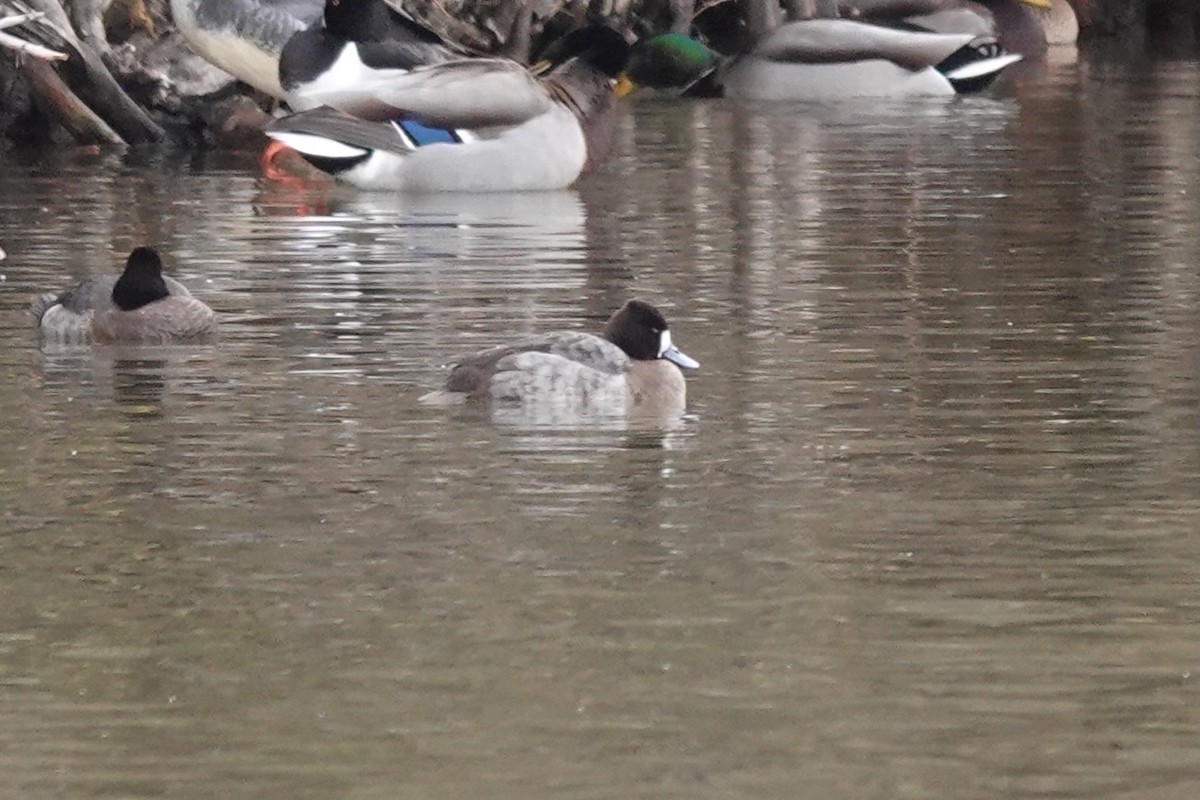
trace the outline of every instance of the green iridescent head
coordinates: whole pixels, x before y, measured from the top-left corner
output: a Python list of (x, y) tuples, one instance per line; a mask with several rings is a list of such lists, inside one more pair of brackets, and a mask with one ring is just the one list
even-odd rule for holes
[(625, 72), (634, 83), (650, 88), (663, 89), (683, 89), (693, 84), (715, 70), (720, 62), (720, 55), (698, 41), (686, 35), (674, 33), (666, 33), (639, 40), (631, 49)]

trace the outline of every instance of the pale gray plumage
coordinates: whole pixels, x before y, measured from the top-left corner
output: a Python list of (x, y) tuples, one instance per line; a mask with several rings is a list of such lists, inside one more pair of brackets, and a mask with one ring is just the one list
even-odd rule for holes
[(815, 64), (839, 63), (869, 59), (884, 59), (913, 70), (936, 66), (974, 38), (969, 34), (938, 34), (896, 30), (879, 26), (862, 24), (847, 20), (822, 19), (784, 25), (759, 41), (751, 52), (751, 57), (773, 61)]

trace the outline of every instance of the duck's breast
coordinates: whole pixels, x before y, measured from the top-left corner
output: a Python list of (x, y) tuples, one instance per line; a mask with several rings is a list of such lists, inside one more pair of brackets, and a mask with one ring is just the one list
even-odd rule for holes
[(632, 361), (626, 381), (631, 409), (640, 416), (661, 417), (677, 417), (686, 410), (686, 381), (682, 372), (677, 366), (663, 359), (647, 361)]

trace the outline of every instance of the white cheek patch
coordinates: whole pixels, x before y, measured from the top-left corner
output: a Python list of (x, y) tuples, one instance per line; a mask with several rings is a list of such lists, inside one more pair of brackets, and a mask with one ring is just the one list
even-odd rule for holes
[(661, 332), (660, 340), (660, 344), (657, 357), (662, 358), (667, 351), (671, 349), (672, 345), (671, 335), (669, 330), (665, 330)]

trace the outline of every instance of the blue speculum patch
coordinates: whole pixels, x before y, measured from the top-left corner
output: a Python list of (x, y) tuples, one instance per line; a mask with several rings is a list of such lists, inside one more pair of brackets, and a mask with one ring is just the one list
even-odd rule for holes
[(462, 141), (455, 131), (429, 127), (413, 120), (397, 120), (396, 125), (404, 131), (411, 139), (414, 145), (418, 147), (436, 143), (458, 143)]

